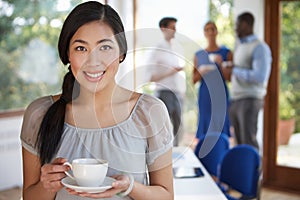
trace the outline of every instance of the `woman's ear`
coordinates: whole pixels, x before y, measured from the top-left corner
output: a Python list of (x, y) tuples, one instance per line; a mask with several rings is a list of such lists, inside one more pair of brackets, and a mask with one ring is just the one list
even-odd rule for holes
[(122, 63), (123, 62), (125, 57), (123, 53), (122, 55), (120, 55), (119, 59), (119, 63)]

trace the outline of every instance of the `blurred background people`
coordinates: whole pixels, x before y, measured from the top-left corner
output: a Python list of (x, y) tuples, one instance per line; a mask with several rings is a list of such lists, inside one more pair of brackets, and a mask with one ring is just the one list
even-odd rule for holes
[(259, 149), (258, 143), (256, 138), (258, 117), (259, 111), (263, 108), (266, 91), (271, 69), (272, 57), (269, 46), (264, 42), (259, 40), (257, 36), (253, 33), (254, 17), (251, 13), (246, 12), (239, 15), (236, 22), (236, 32), (238, 39), (234, 52), (234, 66), (232, 69), (224, 68), (223, 72), (227, 77), (231, 72), (231, 95), (232, 101), (229, 110), (230, 121), (234, 128), (235, 139), (237, 144), (249, 144)]
[[(230, 67), (233, 55), (229, 48), (223, 45), (219, 46), (217, 42), (217, 38), (218, 32), (216, 24), (209, 20), (204, 27), (204, 34), (207, 41), (207, 47), (196, 52), (194, 56), (194, 67), (192, 79), (193, 84), (200, 83), (198, 94), (198, 126), (196, 135), (196, 139), (203, 137), (208, 131), (217, 132), (221, 132), (226, 135), (230, 136), (230, 124), (227, 109), (228, 104), (229, 106), (229, 94), (225, 78), (222, 73), (221, 67)], [(217, 92), (215, 96), (220, 103), (216, 103), (212, 104), (212, 98), (213, 92)], [(219, 112), (212, 114), (213, 110)], [(221, 110), (217, 109), (221, 105)]]
[(150, 77), (150, 81), (155, 82), (155, 95), (164, 102), (167, 108), (173, 126), (174, 142), (174, 146), (178, 145), (180, 138), (183, 133), (183, 125), (182, 114), (183, 102), (186, 90), (186, 85), (185, 72), (183, 71), (185, 63), (180, 59), (180, 55), (182, 55), (182, 50), (180, 45), (173, 40), (175, 36), (177, 19), (173, 17), (165, 17), (160, 20), (159, 25), (161, 31), (163, 35), (163, 40), (158, 43), (158, 44), (152, 52), (150, 56), (149, 62), (150, 66), (149, 71)]

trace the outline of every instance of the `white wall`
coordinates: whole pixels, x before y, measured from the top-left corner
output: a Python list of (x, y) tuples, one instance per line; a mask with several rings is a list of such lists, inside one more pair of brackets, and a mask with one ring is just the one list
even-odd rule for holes
[(22, 169), (21, 148), (20, 135), (22, 120), (22, 116), (18, 117), (2, 118), (0, 120), (0, 139), (1, 137), (0, 144), (0, 190), (4, 190), (10, 188), (18, 186), (21, 187), (22, 185)]
[(120, 64), (120, 67), (116, 77), (116, 81), (122, 86), (129, 89), (133, 90), (135, 89), (134, 76), (134, 70), (133, 53), (132, 48), (133, 50), (134, 40), (134, 31), (133, 33), (134, 26), (133, 5), (133, 1), (108, 0), (108, 3), (111, 7), (117, 11), (120, 16), (124, 26), (127, 42), (128, 46), (128, 50), (125, 61), (124, 62)]

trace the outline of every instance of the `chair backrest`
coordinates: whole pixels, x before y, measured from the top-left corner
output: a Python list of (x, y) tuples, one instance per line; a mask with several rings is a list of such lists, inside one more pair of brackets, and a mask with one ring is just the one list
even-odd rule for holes
[(204, 166), (208, 172), (212, 175), (217, 176), (217, 173), (218, 165), (226, 152), (228, 151), (229, 147), (229, 139), (227, 135), (222, 133), (218, 133), (212, 132), (214, 133), (207, 133), (206, 135), (199, 139), (199, 141), (194, 151), (195, 154)]
[(218, 172), (218, 179), (220, 183), (225, 183), (231, 188), (239, 192), (244, 196), (251, 197), (257, 197), (258, 187), (259, 178), (261, 169), (261, 162), (260, 157), (258, 152), (255, 148), (251, 146), (246, 144), (241, 144), (243, 145), (238, 145), (229, 150), (224, 156), (220, 164)]

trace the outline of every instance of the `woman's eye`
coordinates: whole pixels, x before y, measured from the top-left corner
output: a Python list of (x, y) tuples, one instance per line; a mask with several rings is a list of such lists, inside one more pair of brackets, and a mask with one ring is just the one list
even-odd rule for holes
[(101, 48), (99, 49), (104, 51), (112, 49), (112, 47), (108, 45), (104, 45), (100, 47)]
[(75, 48), (77, 51), (87, 51), (87, 49), (86, 48), (82, 46), (79, 46)]

